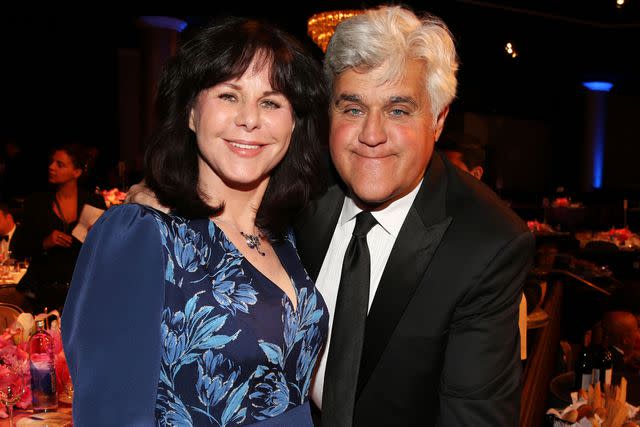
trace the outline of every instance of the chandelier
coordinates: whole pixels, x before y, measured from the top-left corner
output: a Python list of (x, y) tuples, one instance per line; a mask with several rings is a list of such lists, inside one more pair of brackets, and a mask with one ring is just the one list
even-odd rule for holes
[(334, 32), (335, 27), (342, 21), (356, 15), (363, 13), (363, 10), (336, 10), (334, 11), (330, 11), (318, 13), (311, 16), (308, 20), (308, 34), (317, 45), (325, 52), (330, 39)]

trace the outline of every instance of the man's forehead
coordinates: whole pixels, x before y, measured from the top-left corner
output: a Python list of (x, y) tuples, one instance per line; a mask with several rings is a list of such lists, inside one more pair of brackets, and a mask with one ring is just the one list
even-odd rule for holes
[(367, 70), (357, 69), (349, 69), (339, 74), (334, 82), (333, 94), (334, 100), (345, 99), (365, 101), (367, 99), (380, 99), (390, 102), (404, 102), (412, 99), (416, 101), (424, 92), (424, 84), (418, 63), (409, 62), (402, 73), (390, 76), (387, 72), (386, 65)]

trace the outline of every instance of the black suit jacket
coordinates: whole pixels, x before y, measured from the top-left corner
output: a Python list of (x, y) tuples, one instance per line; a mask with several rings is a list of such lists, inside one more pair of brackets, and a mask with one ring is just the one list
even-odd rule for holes
[[(379, 285), (367, 319), (365, 343), (360, 367), (354, 425), (361, 426), (513, 426), (518, 424), (521, 368), (518, 328), (518, 310), (524, 280), (533, 258), (534, 238), (525, 225), (490, 189), (470, 175), (460, 171), (435, 152), (421, 187), (396, 240)], [(336, 185), (306, 211), (296, 226), (298, 249), (310, 276), (316, 280), (342, 207), (344, 193)]]

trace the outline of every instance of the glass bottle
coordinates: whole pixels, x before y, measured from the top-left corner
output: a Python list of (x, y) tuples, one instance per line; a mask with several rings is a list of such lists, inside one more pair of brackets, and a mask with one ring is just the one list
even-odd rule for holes
[(604, 335), (601, 327), (594, 328), (593, 341), (593, 349), (592, 353), (593, 361), (593, 375), (592, 382), (595, 384), (600, 381), (602, 389), (611, 385), (612, 377), (613, 359), (612, 354), (608, 346), (607, 338)]
[(593, 367), (592, 355), (590, 343), (591, 339), (591, 330), (587, 330), (584, 335), (583, 346), (581, 351), (578, 355), (575, 365), (575, 373), (574, 390), (582, 389), (587, 390), (590, 384), (592, 383)]
[(36, 333), (30, 338), (29, 347), (31, 382), (32, 402), (34, 412), (44, 412), (57, 409), (58, 405), (53, 346), (53, 342), (52, 338), (45, 330), (45, 321), (39, 318), (36, 322)]

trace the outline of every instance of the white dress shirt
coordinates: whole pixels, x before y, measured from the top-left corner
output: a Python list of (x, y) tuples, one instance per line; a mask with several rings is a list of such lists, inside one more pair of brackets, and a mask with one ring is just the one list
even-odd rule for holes
[(10, 243), (16, 228), (15, 224), (8, 234), (9, 240), (7, 241), (4, 240), (0, 241), (0, 260), (5, 260), (9, 258), (7, 255), (9, 255), (8, 252)]
[[(311, 397), (317, 406), (321, 409), (323, 385), (333, 321), (344, 256), (355, 226), (355, 216), (362, 211), (349, 197), (345, 197), (340, 215), (316, 282), (316, 286), (324, 298), (330, 316), (328, 338), (318, 365), (311, 392)], [(393, 246), (401, 228), (422, 183), (421, 181), (412, 192), (392, 203), (383, 210), (372, 212), (373, 216), (378, 222), (367, 235), (367, 242), (370, 254), (371, 272), (369, 294), (369, 310)]]

